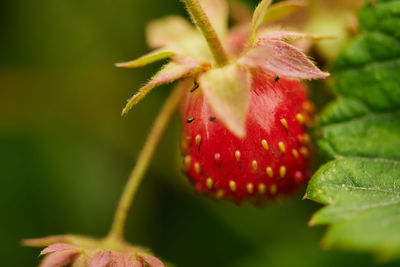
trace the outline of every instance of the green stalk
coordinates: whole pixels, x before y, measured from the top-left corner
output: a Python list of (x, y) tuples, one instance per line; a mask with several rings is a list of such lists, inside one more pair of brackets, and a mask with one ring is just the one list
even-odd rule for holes
[(229, 59), (227, 54), (216, 32), (212, 26), (208, 18), (200, 4), (198, 0), (181, 0), (185, 5), (193, 21), (200, 30), (205, 38), (207, 42), (213, 56), (218, 66), (222, 67), (223, 66), (229, 64)]
[(135, 167), (133, 169), (123, 192), (115, 214), (113, 222), (107, 239), (119, 242), (123, 240), (125, 226), (128, 214), (132, 204), (135, 195), (153, 156), (156, 148), (171, 119), (174, 112), (178, 106), (183, 95), (184, 89), (182, 86), (177, 86), (166, 101), (156, 120), (136, 163)]

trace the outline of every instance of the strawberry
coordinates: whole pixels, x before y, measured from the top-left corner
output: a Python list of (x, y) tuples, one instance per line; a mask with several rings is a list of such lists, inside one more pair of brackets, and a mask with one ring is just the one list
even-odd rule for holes
[(251, 199), (259, 201), (290, 193), (297, 188), (309, 178), (308, 169), (309, 148), (307, 143), (309, 138), (305, 131), (305, 123), (310, 114), (308, 113), (310, 102), (307, 101), (305, 85), (297, 81), (273, 76), (263, 71), (254, 71), (250, 96), (250, 103), (246, 121), (246, 138), (240, 138), (231, 133), (215, 114), (200, 89), (188, 94), (182, 108), (182, 121), (184, 125), (183, 142), (184, 163), (186, 168), (186, 172), (198, 192), (205, 193), (234, 200), (239, 203), (244, 199)]
[[(318, 39), (320, 36), (283, 30), (275, 31), (267, 24), (292, 12), (299, 7), (293, 1), (281, 2), (271, 6), (272, 0), (261, 0), (252, 17), (229, 30), (228, 26), (228, 8), (226, 0), (182, 0), (190, 14), (197, 29), (181, 17), (172, 16), (152, 22), (147, 29), (149, 45), (155, 50), (135, 60), (118, 64), (121, 68), (137, 68), (165, 58), (170, 60), (162, 69), (129, 100), (122, 113), (125, 114), (155, 87), (183, 79), (182, 88), (187, 90), (182, 109), (182, 118), (184, 125), (183, 143), (184, 163), (187, 174), (198, 192), (208, 193), (240, 202), (244, 199), (261, 200), (270, 199), (290, 193), (309, 178), (307, 171), (310, 139), (305, 130), (304, 124), (308, 123), (311, 114), (307, 112), (311, 105), (306, 96), (306, 90), (300, 79), (323, 79), (330, 75), (320, 70), (301, 50), (286, 41), (302, 38)], [(194, 86), (189, 86), (186, 82), (193, 82)]]

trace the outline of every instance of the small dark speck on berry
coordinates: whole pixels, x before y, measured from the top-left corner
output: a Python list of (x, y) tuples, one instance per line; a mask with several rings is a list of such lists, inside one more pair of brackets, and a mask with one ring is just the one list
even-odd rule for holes
[(195, 117), (191, 117), (187, 119), (186, 123), (190, 124), (191, 123), (195, 120)]
[(195, 90), (199, 88), (200, 85), (199, 84), (197, 81), (194, 81), (194, 84), (190, 91), (191, 93), (195, 91)]
[(209, 121), (214, 122), (216, 122), (216, 117), (211, 117), (210, 116)]
[(279, 82), (280, 81), (280, 77), (278, 76), (275, 77), (275, 82)]

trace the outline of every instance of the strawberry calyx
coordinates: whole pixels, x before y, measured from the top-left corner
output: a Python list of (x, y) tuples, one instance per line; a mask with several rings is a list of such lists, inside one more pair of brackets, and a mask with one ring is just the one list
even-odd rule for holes
[[(129, 68), (137, 68), (160, 60), (169, 59), (170, 61), (157, 73), (129, 100), (122, 113), (125, 114), (155, 87), (189, 77), (194, 80), (194, 87), (200, 87), (215, 113), (232, 133), (238, 137), (244, 137), (246, 133), (245, 129), (246, 117), (248, 111), (253, 69), (262, 70), (272, 75), (293, 79), (323, 79), (330, 75), (320, 70), (302, 51), (284, 41), (291, 38), (308, 38), (315, 39), (320, 37), (312, 35), (287, 31), (273, 31), (263, 28), (264, 24), (290, 14), (297, 10), (302, 4), (297, 1), (286, 1), (271, 6), (272, 0), (262, 0), (255, 10), (250, 27), (244, 27), (240, 33), (234, 30), (230, 31), (227, 26), (228, 18), (228, 6), (226, 0), (185, 0), (184, 2), (193, 20), (200, 30), (196, 29), (186, 20), (177, 16), (172, 16), (150, 23), (147, 30), (147, 39), (150, 46), (156, 50), (135, 60), (117, 64), (118, 67)], [(226, 54), (229, 60), (224, 60)]]

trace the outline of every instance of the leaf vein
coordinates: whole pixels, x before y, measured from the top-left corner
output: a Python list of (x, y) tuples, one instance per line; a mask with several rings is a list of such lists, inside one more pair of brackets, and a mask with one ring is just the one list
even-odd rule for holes
[(392, 190), (382, 188), (378, 187), (371, 187), (359, 186), (343, 184), (325, 183), (319, 183), (319, 184), (327, 186), (331, 186), (339, 188), (349, 188), (354, 190), (358, 190), (373, 191), (384, 193), (392, 193), (399, 197), (399, 201), (400, 199), (400, 192)]

